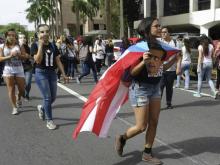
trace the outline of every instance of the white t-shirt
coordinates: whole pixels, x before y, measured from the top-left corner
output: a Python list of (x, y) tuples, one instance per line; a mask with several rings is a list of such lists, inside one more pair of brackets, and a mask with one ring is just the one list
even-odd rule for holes
[[(209, 49), (208, 54), (206, 57), (203, 53), (203, 62), (201, 63), (208, 63), (212, 62), (212, 53), (214, 48), (212, 44), (209, 44), (208, 49)], [(199, 45), (198, 50), (203, 52), (203, 48), (202, 45)]]
[[(6, 61), (5, 60), (5, 65), (4, 67), (3, 74), (13, 74), (24, 73), (22, 62), (18, 57), (15, 57), (10, 59)], [(21, 53), (20, 51), (20, 47), (17, 45), (12, 48), (8, 48), (5, 44), (1, 44), (0, 47), (1, 48), (3, 49), (3, 54), (5, 57), (9, 56), (11, 52), (18, 51), (16, 52)]]
[[(162, 39), (161, 40), (161, 41), (173, 47), (176, 47), (174, 40), (171, 40), (168, 42)], [(176, 66), (177, 68), (176, 63), (174, 63), (170, 68), (165, 71), (176, 71)], [(174, 56), (171, 57), (166, 61), (163, 63), (165, 64), (172, 60), (172, 59), (176, 57)]]
[(187, 51), (185, 46), (183, 46), (182, 49), (182, 62), (180, 63), (185, 64), (190, 64), (191, 62), (191, 54)]

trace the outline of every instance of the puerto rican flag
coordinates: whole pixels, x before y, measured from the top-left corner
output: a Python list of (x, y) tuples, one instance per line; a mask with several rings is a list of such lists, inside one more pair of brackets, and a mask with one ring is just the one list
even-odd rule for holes
[[(129, 47), (121, 56), (116, 63), (115, 63), (104, 72), (99, 81), (91, 93), (87, 101), (83, 107), (81, 116), (79, 121), (73, 133), (73, 137), (75, 140), (80, 132), (87, 131), (95, 133), (98, 137), (106, 137), (110, 126), (112, 121), (115, 117), (121, 106), (127, 101), (128, 97), (128, 89), (121, 81), (121, 77), (124, 72), (124, 70), (128, 68), (137, 62), (140, 57), (142, 57), (143, 53), (149, 50), (147, 43), (142, 41), (134, 45)], [(170, 46), (160, 41), (158, 41), (161, 45), (167, 52), (167, 60), (171, 56), (179, 52), (179, 49)]]

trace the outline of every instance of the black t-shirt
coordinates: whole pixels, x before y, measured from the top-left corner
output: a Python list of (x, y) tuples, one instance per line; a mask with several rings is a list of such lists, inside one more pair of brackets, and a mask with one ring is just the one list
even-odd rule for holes
[[(27, 70), (33, 69), (32, 68), (32, 64), (30, 60), (31, 59), (27, 59), (22, 62), (25, 72)], [(26, 53), (30, 55), (30, 48), (27, 44), (23, 44), (25, 45), (22, 45), (25, 50)]]
[[(47, 69), (56, 69), (56, 58), (59, 54), (59, 51), (55, 44), (50, 43), (47, 45), (43, 45), (42, 51), (43, 53), (43, 58), (40, 64), (35, 64), (36, 68)], [(37, 43), (33, 43), (31, 46), (31, 54), (32, 56), (37, 54), (38, 50), (38, 45)]]
[(109, 44), (107, 44), (105, 49), (106, 53), (113, 53), (114, 46)]
[(163, 70), (163, 69), (161, 66), (157, 74), (153, 76), (149, 74), (148, 73), (147, 69), (145, 66), (137, 76), (133, 76), (133, 79), (137, 82), (151, 84), (157, 84), (159, 83), (162, 76)]

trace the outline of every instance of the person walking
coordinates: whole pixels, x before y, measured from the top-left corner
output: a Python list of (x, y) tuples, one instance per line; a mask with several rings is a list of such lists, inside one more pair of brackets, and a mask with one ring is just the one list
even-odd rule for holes
[[(24, 60), (28, 58), (28, 54), (26, 54), (24, 48), (19, 46), (18, 44), (16, 31), (13, 29), (8, 29), (5, 35), (6, 40), (5, 43), (0, 46), (0, 62), (5, 62), (4, 68), (3, 71), (3, 75), (8, 91), (9, 98), (12, 106), (12, 114), (17, 116), (18, 112), (18, 108), (21, 107), (22, 102), (21, 101), (21, 97), (24, 97), (25, 90), (25, 86), (24, 71), (22, 64), (22, 60)], [(18, 90), (17, 98), (16, 99), (15, 88), (17, 84)]]
[(144, 150), (142, 154), (142, 160), (152, 164), (158, 165), (163, 163), (159, 159), (152, 155), (152, 149), (154, 141), (156, 135), (156, 131), (158, 123), (160, 111), (161, 96), (159, 83), (162, 75), (163, 70), (165, 70), (173, 64), (176, 60), (175, 58), (164, 65), (163, 62), (166, 56), (166, 52), (157, 42), (156, 38), (160, 36), (161, 32), (160, 25), (158, 19), (149, 17), (142, 20), (138, 27), (138, 33), (143, 39), (147, 41), (150, 50), (144, 53), (142, 58), (138, 62), (138, 64), (130, 69), (130, 74), (132, 78), (132, 82), (129, 88), (129, 98), (134, 111), (135, 121), (135, 125), (131, 127), (123, 134), (116, 136), (115, 141), (115, 149), (120, 157), (123, 155), (123, 149), (125, 145), (127, 140), (145, 131), (146, 130)]
[(55, 101), (57, 92), (57, 77), (55, 69), (56, 69), (57, 65), (63, 75), (64, 81), (68, 81), (68, 78), (65, 74), (62, 63), (61, 63), (60, 59), (59, 52), (55, 44), (49, 42), (49, 26), (46, 24), (40, 24), (37, 29), (38, 35), (38, 42), (31, 45), (31, 54), (32, 56), (33, 54), (36, 65), (35, 73), (35, 77), (36, 83), (43, 97), (43, 104), (37, 106), (39, 118), (41, 119), (45, 119), (45, 116), (47, 121), (46, 126), (47, 128), (52, 130), (56, 129), (57, 126), (54, 124), (52, 114), (52, 103)]
[[(60, 59), (64, 69), (65, 74), (67, 74), (68, 66), (68, 55), (67, 46), (66, 42), (67, 40), (65, 36), (61, 35), (60, 38), (60, 44), (59, 49), (60, 55)], [(58, 78), (58, 82), (62, 82), (60, 80), (61, 76), (61, 72), (58, 68), (57, 74)]]
[(127, 37), (125, 35), (122, 39), (122, 42), (120, 46), (120, 50), (121, 54), (123, 54), (125, 50), (129, 48), (131, 45), (131, 44)]
[(72, 42), (70, 42), (67, 38), (66, 42), (67, 50), (68, 61), (67, 59), (67, 76), (70, 77), (68, 78), (72, 80), (74, 77), (75, 70), (77, 63), (76, 65), (76, 60), (75, 60), (77, 57), (75, 48)]
[(204, 35), (203, 35), (200, 40), (200, 44), (198, 47), (199, 54), (197, 68), (198, 78), (197, 91), (198, 92), (193, 95), (195, 97), (202, 97), (201, 92), (203, 78), (205, 75), (205, 78), (208, 82), (211, 89), (211, 94), (216, 100), (218, 93), (215, 89), (215, 87), (213, 82), (211, 79), (211, 73), (213, 68), (213, 64), (212, 60), (214, 53), (214, 49), (213, 45), (208, 42), (210, 42), (208, 37)]
[(107, 58), (107, 64), (109, 68), (113, 63), (114, 53), (114, 46), (112, 40), (113, 39), (108, 39), (107, 43), (105, 47), (105, 50)]
[[(181, 50), (182, 50), (182, 54), (181, 69), (181, 73), (184, 73), (185, 77), (185, 84), (184, 89), (188, 90), (189, 89), (190, 77), (190, 72), (191, 56), (191, 51), (189, 39), (184, 38), (186, 39), (183, 40), (184, 44), (184, 45)], [(180, 86), (181, 75), (177, 75), (177, 79), (176, 86), (174, 87), (179, 88)]]
[(216, 88), (218, 91), (219, 93), (220, 91), (220, 87), (219, 89), (220, 85), (219, 87), (220, 81), (220, 38), (217, 42), (216, 47), (214, 52), (214, 56), (216, 61), (217, 77), (216, 84)]
[[(163, 96), (163, 93), (165, 87), (166, 89), (166, 99), (167, 109), (173, 109), (172, 103), (173, 91), (173, 87), (174, 81), (176, 77), (176, 73), (177, 65), (178, 64), (174, 63), (173, 66), (168, 69), (169, 70), (164, 71), (163, 75), (161, 79), (160, 85), (161, 91), (161, 96)], [(170, 33), (170, 29), (167, 27), (163, 27), (161, 31), (161, 37), (162, 35), (161, 41), (173, 47), (176, 47), (176, 45), (174, 41), (171, 37), (169, 31)], [(166, 63), (174, 57), (172, 57), (167, 61), (164, 62)]]
[(24, 70), (25, 78), (25, 100), (28, 101), (29, 101), (30, 97), (29, 95), (31, 88), (32, 75), (33, 69), (33, 65), (34, 61), (32, 56), (30, 54), (30, 47), (28, 46), (28, 42), (26, 36), (24, 34), (20, 34), (18, 35), (19, 43), (20, 47), (23, 47), (25, 51), (25, 52), (28, 57), (27, 59), (22, 61), (23, 66)]
[(100, 74), (100, 73), (102, 66), (104, 63), (103, 61), (105, 60), (105, 46), (102, 39), (100, 37), (99, 39), (95, 41), (94, 47), (94, 51), (96, 60), (95, 65), (96, 63), (97, 73), (99, 76)]
[(80, 62), (82, 66), (82, 74), (77, 77), (76, 80), (79, 85), (81, 83), (81, 79), (89, 74), (90, 74), (90, 69), (92, 69), (93, 75), (93, 77), (96, 84), (98, 82), (97, 75), (97, 71), (96, 66), (93, 60), (92, 53), (93, 48), (92, 47), (92, 42), (89, 37), (84, 37), (82, 40), (82, 45), (79, 51), (79, 56)]

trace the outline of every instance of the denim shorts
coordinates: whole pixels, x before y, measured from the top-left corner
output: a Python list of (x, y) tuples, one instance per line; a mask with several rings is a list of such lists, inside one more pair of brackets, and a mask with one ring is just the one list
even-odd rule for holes
[(149, 104), (150, 99), (156, 99), (154, 98), (160, 99), (161, 97), (160, 84), (151, 84), (135, 82), (132, 82), (132, 83), (129, 88), (129, 99), (132, 107), (139, 107), (144, 106)]

